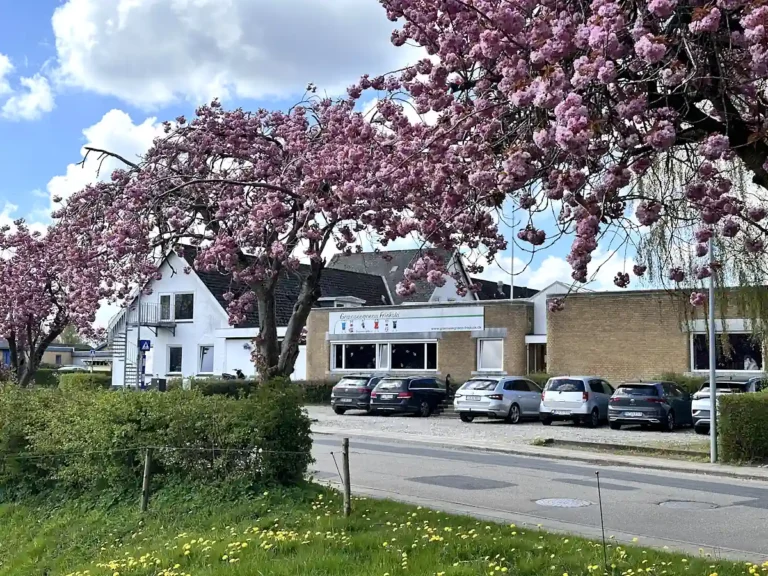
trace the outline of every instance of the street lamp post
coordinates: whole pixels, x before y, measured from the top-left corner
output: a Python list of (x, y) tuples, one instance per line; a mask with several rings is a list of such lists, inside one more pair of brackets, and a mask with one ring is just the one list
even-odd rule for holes
[(717, 421), (716, 356), (715, 302), (715, 276), (713, 267), (714, 261), (714, 243), (711, 237), (709, 243), (710, 265), (710, 276), (708, 302), (709, 364), (710, 411), (710, 453), (712, 463), (716, 463), (718, 458), (717, 447)]

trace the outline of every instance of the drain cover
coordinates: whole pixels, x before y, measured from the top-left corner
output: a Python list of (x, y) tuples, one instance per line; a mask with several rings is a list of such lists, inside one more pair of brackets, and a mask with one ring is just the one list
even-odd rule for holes
[(695, 510), (709, 510), (719, 507), (715, 504), (705, 502), (687, 501), (666, 501), (660, 503), (660, 506), (676, 509)]
[(593, 503), (585, 500), (564, 498), (552, 498), (550, 499), (545, 499), (537, 500), (536, 503), (541, 506), (561, 508), (578, 508), (593, 505)]

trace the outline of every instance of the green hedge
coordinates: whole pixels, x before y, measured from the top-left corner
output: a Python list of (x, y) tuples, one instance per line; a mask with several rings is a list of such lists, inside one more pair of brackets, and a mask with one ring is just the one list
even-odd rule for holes
[(38, 492), (52, 487), (78, 491), (103, 488), (132, 490), (141, 483), (144, 447), (154, 445), (153, 482), (166, 483), (185, 481), (243, 480), (253, 485), (298, 483), (303, 479), (312, 460), (310, 423), (302, 408), (302, 394), (298, 388), (278, 382), (259, 386), (248, 398), (235, 400), (221, 395), (205, 396), (196, 391), (150, 392), (119, 392), (96, 389), (23, 389), (10, 385), (0, 388), (0, 450), (6, 455), (0, 465), (0, 493)]
[(681, 388), (692, 394), (698, 391), (708, 380), (707, 378), (699, 376), (691, 376), (683, 374), (666, 372), (660, 375), (657, 380), (659, 380), (676, 383)]
[(763, 462), (768, 461), (768, 393), (763, 392), (755, 394), (735, 394), (723, 395), (718, 398), (718, 439), (722, 460), (732, 462)]
[(545, 387), (544, 386), (551, 377), (551, 375), (544, 373), (533, 373), (526, 375), (528, 379), (534, 382), (542, 388)]
[(46, 387), (56, 387), (59, 383), (57, 369), (44, 368), (40, 368), (35, 372), (34, 379), (35, 386)]
[[(258, 382), (250, 380), (194, 379), (190, 386), (205, 396), (222, 395), (232, 398), (249, 397), (258, 386)], [(325, 381), (291, 381), (287, 386), (292, 386), (303, 391), (304, 402), (310, 404), (329, 404), (334, 383)]]
[(59, 386), (62, 390), (85, 389), (109, 389), (112, 384), (112, 375), (104, 373), (72, 373), (68, 374), (63, 374), (59, 376)]

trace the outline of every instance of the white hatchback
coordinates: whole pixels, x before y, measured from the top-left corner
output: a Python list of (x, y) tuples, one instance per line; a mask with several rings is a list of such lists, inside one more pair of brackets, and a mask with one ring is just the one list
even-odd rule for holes
[(614, 391), (611, 385), (605, 380), (595, 376), (564, 376), (551, 378), (547, 383), (543, 392), (539, 410), (541, 422), (546, 426), (557, 420), (569, 420), (577, 423), (584, 422), (593, 427), (598, 427), (600, 423), (608, 420), (608, 410), (610, 399)]

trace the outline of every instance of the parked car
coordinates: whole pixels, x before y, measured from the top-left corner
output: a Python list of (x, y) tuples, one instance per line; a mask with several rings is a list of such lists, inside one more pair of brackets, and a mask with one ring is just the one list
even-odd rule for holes
[(514, 376), (492, 377), (479, 376), (468, 381), (455, 393), (454, 402), (454, 407), (463, 422), (472, 422), (475, 417), (502, 418), (511, 423), (517, 423), (524, 418), (538, 418), (542, 390), (536, 384), (522, 377)]
[(541, 422), (545, 425), (550, 425), (553, 421), (562, 420), (570, 420), (577, 424), (583, 422), (592, 427), (598, 427), (600, 423), (608, 420), (608, 405), (614, 390), (608, 382), (596, 376), (564, 376), (549, 379), (543, 391), (539, 410)]
[(371, 393), (382, 377), (381, 375), (369, 374), (360, 374), (356, 375), (350, 375), (343, 378), (333, 387), (331, 397), (331, 404), (332, 408), (336, 414), (342, 415), (348, 410), (359, 410), (370, 411)]
[(414, 376), (390, 376), (380, 380), (371, 394), (371, 412), (388, 414), (395, 413), (407, 413), (425, 417), (433, 413), (447, 397), (447, 392), (444, 383), (434, 377)]
[(674, 431), (677, 427), (693, 425), (691, 410), (691, 395), (673, 383), (663, 382), (648, 382), (646, 383), (628, 383), (620, 385), (616, 390), (610, 400), (609, 411), (609, 421), (611, 429), (619, 430), (622, 425), (640, 424), (645, 426), (650, 425), (660, 426), (663, 431)]
[[(707, 383), (697, 392), (693, 395), (692, 408), (692, 415), (694, 430), (699, 434), (709, 434), (711, 409), (710, 398), (710, 388)], [(768, 388), (768, 383), (763, 377), (754, 377), (745, 382), (741, 382), (725, 381), (716, 383), (716, 396), (718, 401), (720, 396), (724, 394), (743, 393), (754, 393)]]

